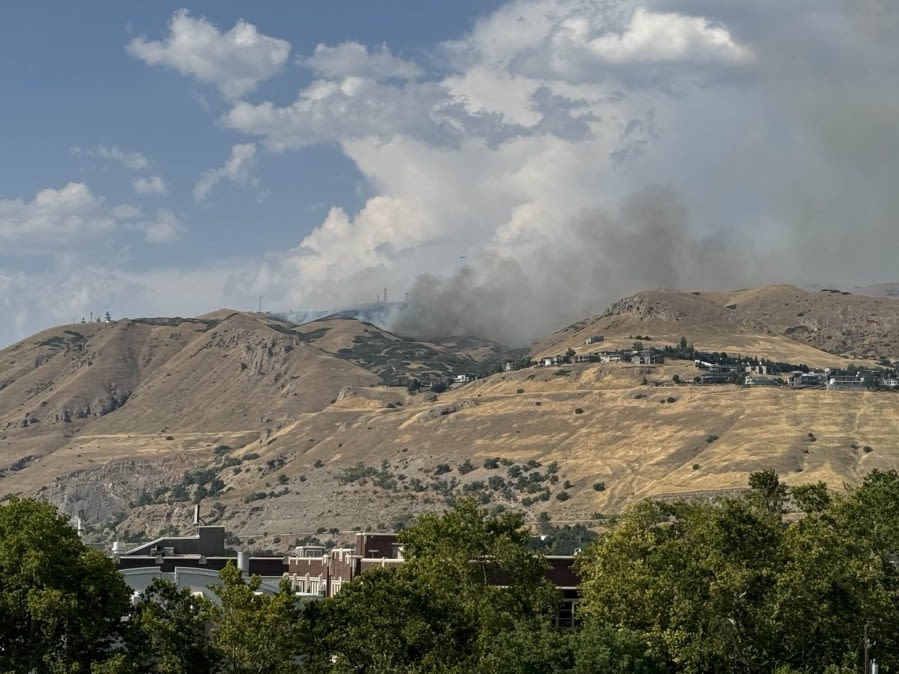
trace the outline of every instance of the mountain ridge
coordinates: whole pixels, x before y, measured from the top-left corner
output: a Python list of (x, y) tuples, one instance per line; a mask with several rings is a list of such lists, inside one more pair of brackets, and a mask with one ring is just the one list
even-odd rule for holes
[[(192, 501), (201, 501), (211, 520), (224, 523), (239, 538), (272, 547), (329, 529), (395, 527), (422, 510), (444, 507), (457, 494), (471, 493), (491, 505), (598, 523), (595, 513), (610, 513), (643, 496), (741, 489), (748, 471), (776, 466), (789, 480), (818, 479), (851, 484), (872, 467), (899, 467), (894, 439), (899, 430), (891, 393), (769, 390), (683, 385), (697, 373), (691, 360), (649, 366), (613, 363), (572, 364), (498, 372), (505, 361), (518, 362), (523, 354), (477, 338), (457, 337), (428, 343), (395, 335), (368, 323), (333, 316), (298, 326), (275, 316), (221, 310), (195, 318), (147, 318), (53, 327), (0, 351), (0, 493), (40, 494), (74, 514), (83, 510), (93, 540), (136, 539), (189, 526)], [(822, 367), (871, 366), (893, 354), (889, 330), (899, 313), (897, 301), (778, 286), (726, 292), (648, 290), (615, 303), (604, 313), (570, 325), (534, 344), (530, 356), (632, 347), (634, 340), (652, 346), (677, 345), (682, 336), (702, 349)], [(440, 393), (427, 390), (428, 383), (442, 384), (456, 375), (482, 377)], [(815, 334), (791, 331), (798, 313)], [(864, 319), (844, 336), (838, 321)], [(814, 345), (834, 346), (836, 330), (842, 334), (837, 354)], [(587, 337), (601, 337), (602, 343), (587, 345)]]

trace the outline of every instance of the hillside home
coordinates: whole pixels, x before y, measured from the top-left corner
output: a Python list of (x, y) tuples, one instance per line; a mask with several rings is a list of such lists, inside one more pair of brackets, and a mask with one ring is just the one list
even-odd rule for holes
[(857, 391), (866, 389), (866, 384), (864, 378), (850, 375), (832, 375), (827, 383), (827, 390), (836, 390)]
[(645, 349), (635, 354), (631, 362), (638, 362), (641, 364), (647, 365), (664, 364), (664, 357), (661, 353), (651, 349)]
[(775, 378), (771, 376), (756, 374), (751, 374), (745, 378), (744, 385), (748, 387), (771, 387), (780, 385), (779, 381)]
[(733, 383), (733, 374), (722, 372), (713, 372), (711, 373), (707, 373), (697, 376), (694, 380), (696, 383), (704, 385), (725, 384)]
[(794, 388), (824, 388), (827, 384), (827, 374), (824, 372), (793, 372), (789, 379), (789, 385)]
[(604, 363), (619, 362), (623, 359), (623, 355), (621, 352), (613, 351), (600, 352), (600, 361)]
[(591, 363), (600, 361), (600, 355), (593, 353), (587, 354), (578, 354), (573, 357), (573, 363)]
[(604, 341), (604, 336), (598, 335), (593, 335), (595, 336), (590, 336), (586, 338), (585, 343), (588, 346), (594, 344), (599, 343)]
[(549, 367), (562, 365), (568, 363), (569, 359), (565, 356), (559, 355), (543, 358), (539, 361), (541, 366)]
[(474, 380), (476, 378), (472, 375), (466, 374), (459, 374), (454, 377), (453, 383), (457, 384), (461, 384), (468, 383)]

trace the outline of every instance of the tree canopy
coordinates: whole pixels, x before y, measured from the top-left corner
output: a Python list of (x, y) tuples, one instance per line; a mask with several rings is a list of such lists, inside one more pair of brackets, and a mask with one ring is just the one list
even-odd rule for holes
[(128, 610), (130, 592), (112, 561), (101, 553), (87, 548), (65, 518), (51, 505), (42, 501), (13, 498), (0, 506), (0, 671), (33, 672), (89, 672), (91, 667), (111, 657), (113, 644), (121, 635), (121, 620)]

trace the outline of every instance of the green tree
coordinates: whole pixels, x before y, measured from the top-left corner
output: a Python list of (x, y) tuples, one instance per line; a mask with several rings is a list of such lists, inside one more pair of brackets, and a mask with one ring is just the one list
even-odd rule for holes
[(211, 610), (211, 639), (220, 661), (220, 670), (226, 674), (285, 673), (300, 671), (296, 663), (300, 655), (300, 610), (287, 582), (283, 582), (279, 593), (270, 596), (258, 591), (262, 580), (257, 575), (247, 579), (230, 561), (220, 573), (222, 583), (211, 586), (220, 603)]
[[(203, 596), (193, 596), (188, 588), (179, 588), (171, 582), (156, 578), (140, 595), (131, 612), (128, 631), (125, 639), (128, 663), (131, 671), (164, 674), (201, 674), (215, 671), (215, 655), (208, 637), (209, 620), (212, 616), (212, 606)], [(123, 667), (120, 672), (129, 671)]]
[(770, 468), (765, 470), (751, 473), (749, 477), (749, 484), (754, 500), (763, 508), (772, 514), (779, 515), (783, 513), (789, 494), (788, 487), (780, 481), (776, 471)]
[(482, 661), (496, 663), (495, 641), (505, 635), (511, 638), (521, 632), (521, 620), (548, 623), (558, 604), (558, 595), (544, 576), (544, 561), (528, 549), (529, 535), (520, 514), (504, 513), (492, 518), (471, 499), (460, 499), (452, 510), (440, 515), (427, 513), (400, 535), (405, 561), (400, 567), (371, 570), (344, 586), (335, 597), (309, 606), (305, 613), (311, 628), (309, 670), (323, 672), (452, 672), (501, 671), (481, 668)]
[(111, 657), (113, 643), (120, 635), (122, 620), (129, 608), (129, 591), (112, 561), (100, 552), (87, 548), (65, 518), (50, 504), (36, 500), (14, 498), (0, 507), (0, 671), (33, 672), (86, 672)]
[(768, 663), (770, 640), (761, 610), (773, 584), (774, 571), (780, 563), (781, 522), (742, 499), (726, 499), (716, 503), (660, 503), (646, 500), (628, 511), (615, 528), (579, 558), (585, 615), (602, 626), (623, 629), (642, 636), (652, 651), (684, 672), (730, 671), (749, 658), (763, 665)]

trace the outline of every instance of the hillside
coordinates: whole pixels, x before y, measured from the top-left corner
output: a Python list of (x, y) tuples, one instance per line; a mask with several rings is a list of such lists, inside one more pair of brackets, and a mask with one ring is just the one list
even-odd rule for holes
[[(83, 511), (91, 541), (138, 540), (165, 531), (188, 531), (193, 501), (201, 501), (206, 522), (223, 522), (236, 537), (231, 543), (281, 549), (319, 531), (396, 528), (421, 511), (442, 507), (461, 493), (476, 495), (486, 506), (523, 509), (532, 519), (545, 510), (555, 519), (593, 523), (640, 497), (717, 492), (744, 487), (748, 472), (774, 466), (791, 482), (824, 480), (835, 486), (854, 482), (872, 468), (899, 468), (895, 441), (899, 428), (895, 393), (682, 385), (696, 374), (693, 362), (673, 360), (658, 366), (590, 363), (502, 372), (439, 394), (386, 384), (492, 371), (509, 353), (500, 346), (464, 337), (419, 343), (352, 319), (332, 318), (298, 326), (270, 316), (223, 311), (193, 319), (140, 319), (62, 326), (38, 334), (0, 352), (0, 493), (42, 494), (72, 514)], [(838, 368), (863, 351), (873, 359), (886, 354), (869, 350), (890, 336), (878, 332), (895, 318), (895, 300), (803, 291), (782, 286), (734, 293), (645, 292), (616, 303), (605, 314), (579, 322), (537, 343), (533, 355), (585, 350), (585, 336), (604, 334), (604, 349), (650, 336), (652, 344), (676, 344), (683, 334), (700, 348)], [(874, 311), (867, 331), (851, 331), (841, 354), (819, 349), (787, 319), (798, 313), (820, 333), (835, 334), (840, 328), (828, 312), (844, 310), (851, 317)]]
[(841, 366), (857, 360), (876, 360), (882, 357), (899, 358), (899, 299), (888, 297), (872, 297), (827, 290), (808, 292), (793, 286), (781, 285), (730, 292), (645, 291), (616, 302), (603, 314), (578, 322), (538, 342), (532, 350), (538, 357), (584, 346), (586, 337), (596, 334), (605, 336), (613, 346), (631, 345), (635, 334), (674, 344), (682, 336), (710, 351), (724, 351), (748, 356), (765, 354), (770, 359), (788, 362), (802, 362), (815, 367)]

